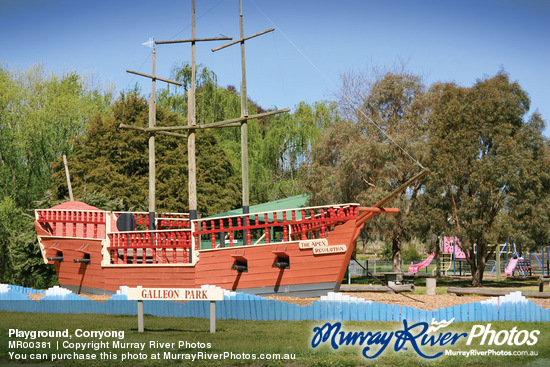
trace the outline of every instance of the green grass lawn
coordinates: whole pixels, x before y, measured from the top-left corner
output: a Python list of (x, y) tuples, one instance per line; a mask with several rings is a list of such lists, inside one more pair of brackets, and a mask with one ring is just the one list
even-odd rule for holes
[[(480, 351), (524, 351), (537, 353), (537, 356), (442, 356), (433, 360), (427, 360), (418, 356), (410, 346), (397, 352), (393, 350), (395, 343), (390, 343), (387, 349), (373, 361), (360, 355), (364, 346), (343, 346), (335, 350), (325, 343), (315, 349), (311, 347), (314, 327), (321, 327), (326, 322), (306, 321), (295, 322), (263, 321), (217, 320), (217, 333), (209, 334), (209, 319), (183, 318), (162, 318), (145, 315), (145, 333), (137, 333), (137, 316), (81, 314), (52, 314), (0, 312), (0, 365), (25, 363), (42, 365), (95, 366), (146, 366), (169, 365), (216, 366), (248, 365), (253, 366), (359, 366), (366, 365), (389, 366), (424, 366), (428, 365), (449, 366), (550, 366), (550, 323), (492, 322), (491, 330), (510, 330), (515, 327), (519, 330), (539, 330), (538, 343), (533, 346), (497, 346), (479, 345), (479, 341), (468, 346), (464, 337), (454, 345), (420, 348), (428, 354), (443, 352), (447, 349), (467, 351), (473, 349)], [(75, 332), (78, 328), (86, 331), (101, 330), (124, 331), (124, 343), (145, 343), (144, 350), (129, 348), (105, 348), (93, 349), (93, 345), (84, 346), (82, 350), (75, 351), (75, 346), (63, 346), (63, 342), (100, 342), (97, 338), (77, 338)], [(9, 341), (25, 340), (9, 336), (10, 328), (24, 331), (43, 330), (67, 330), (73, 338), (41, 338), (33, 341), (51, 342), (51, 347), (33, 349), (9, 348)], [(394, 322), (344, 322), (341, 328), (346, 331), (385, 332), (403, 330), (403, 324)], [(437, 332), (470, 333), (474, 323), (456, 323)], [(229, 353), (228, 358), (213, 360), (203, 359), (194, 361), (186, 360), (185, 355), (196, 355), (200, 352), (221, 355)], [(52, 353), (73, 355), (78, 354), (89, 354), (86, 360), (68, 359), (49, 362)], [(27, 355), (27, 359), (17, 360), (10, 359), (9, 352)], [(31, 354), (44, 354), (46, 361), (31, 360)], [(181, 354), (181, 358), (164, 359), (164, 353)], [(150, 346), (149, 342), (167, 343), (168, 347)], [(274, 359), (273, 354), (287, 355), (288, 359)], [(139, 359), (120, 361), (129, 354)], [(231, 360), (230, 352), (239, 357)], [(105, 338), (109, 343), (119, 339)], [(58, 340), (61, 348), (56, 350)], [(100, 358), (110, 355), (111, 359)]]

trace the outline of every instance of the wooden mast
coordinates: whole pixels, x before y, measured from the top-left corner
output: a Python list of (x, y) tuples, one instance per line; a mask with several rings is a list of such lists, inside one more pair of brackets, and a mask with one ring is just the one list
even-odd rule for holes
[(196, 28), (195, 21), (196, 17), (195, 13), (195, 0), (192, 0), (192, 39), (169, 41), (159, 41), (155, 43), (160, 44), (183, 43), (191, 43), (192, 54), (191, 73), (191, 87), (188, 91), (188, 165), (189, 197), (189, 209), (190, 219), (197, 219), (197, 201), (196, 178), (196, 160), (195, 137), (196, 118), (195, 107), (196, 72), (196, 42), (203, 41), (230, 40), (233, 38), (229, 37), (224, 37), (206, 38), (196, 39)]
[[(274, 27), (247, 37), (244, 36), (243, 16), (242, 5), (242, 0), (239, 0), (239, 13), (240, 39), (211, 50), (214, 52), (235, 44), (240, 43), (241, 53), (242, 81), (241, 79), (241, 154), (242, 176), (242, 206), (243, 214), (249, 214), (249, 182), (248, 159), (248, 135), (247, 122), (250, 118), (248, 114), (248, 104), (247, 93), (246, 74), (245, 41), (263, 34), (273, 31)], [(277, 113), (283, 111), (275, 111)]]
[[(248, 36), (244, 37), (242, 1), (239, 1), (240, 39), (222, 46), (212, 49), (213, 52), (238, 43), (241, 44), (242, 77), (241, 88), (241, 117), (227, 120), (198, 125), (196, 124), (195, 101), (196, 77), (196, 57), (195, 46), (196, 42), (226, 40), (232, 40), (232, 37), (196, 38), (195, 23), (195, 0), (192, 0), (192, 39), (161, 41), (154, 41), (155, 44), (192, 43), (191, 87), (188, 91), (188, 126), (156, 127), (156, 124), (149, 124), (149, 128), (120, 124), (121, 128), (136, 130), (150, 133), (154, 144), (154, 134), (181, 137), (186, 137), (181, 134), (169, 132), (175, 130), (188, 130), (189, 194), (189, 209), (190, 219), (197, 219), (196, 166), (195, 141), (195, 129), (234, 127), (241, 126), (241, 145), (243, 200), (243, 213), (249, 213), (248, 151), (247, 120), (254, 119), (291, 111), (287, 109), (266, 112), (248, 116), (248, 102), (246, 88), (246, 73), (244, 41), (275, 30), (273, 28)], [(181, 86), (181, 83), (133, 71), (127, 70), (127, 72), (163, 81)], [(150, 172), (155, 170), (150, 162)], [(157, 109), (155, 104), (153, 108)]]
[[(149, 100), (149, 118), (148, 125), (150, 129), (156, 127), (156, 80), (158, 79), (165, 82), (181, 86), (183, 83), (162, 78), (158, 78), (156, 75), (156, 52), (153, 38), (145, 44), (150, 46), (152, 49), (152, 74), (150, 75), (129, 70), (125, 70), (129, 73), (150, 78), (152, 81), (152, 88), (151, 97)], [(156, 187), (155, 144), (155, 135), (151, 133), (148, 141), (149, 155), (149, 229), (154, 231), (155, 227), (156, 197)], [(119, 127), (126, 128), (132, 128), (122, 124)]]
[[(195, 130), (190, 128), (188, 135), (188, 183), (189, 207), (190, 219), (197, 219), (197, 202), (196, 179), (196, 160), (195, 137)], [(192, 54), (192, 65), (191, 88), (188, 93), (188, 126), (193, 127), (196, 125), (195, 104), (196, 71), (196, 43), (195, 39), (196, 35), (196, 23), (195, 0), (192, 0), (192, 37), (193, 41), (191, 42)]]
[[(155, 163), (156, 165), (155, 150), (155, 138), (154, 134), (150, 134), (148, 143), (149, 149), (149, 230), (155, 230), (155, 225), (156, 199), (156, 170)], [(152, 88), (151, 97), (149, 103), (149, 127), (151, 128), (156, 127), (156, 81), (155, 77), (156, 73), (156, 51), (153, 44), (152, 53)]]
[[(248, 146), (247, 119), (244, 119), (241, 123), (241, 152), (242, 174), (242, 190), (243, 210), (243, 214), (249, 214), (249, 194), (248, 151)], [(241, 46), (242, 81), (241, 84), (241, 117), (245, 118), (248, 117), (248, 107), (247, 92), (246, 75), (245, 52), (244, 30), (243, 23), (242, 0), (239, 0), (239, 14)]]

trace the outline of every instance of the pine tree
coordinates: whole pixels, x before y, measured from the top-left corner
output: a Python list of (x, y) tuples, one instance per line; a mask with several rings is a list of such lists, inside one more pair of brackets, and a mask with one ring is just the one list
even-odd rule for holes
[[(110, 198), (122, 200), (125, 210), (146, 211), (148, 207), (148, 169), (147, 134), (118, 128), (121, 123), (144, 127), (148, 125), (148, 104), (144, 98), (131, 93), (122, 95), (114, 104), (110, 115), (96, 115), (85, 136), (78, 140), (72, 154), (68, 157), (73, 189), (76, 197), (85, 197), (93, 193), (98, 193)], [(230, 160), (221, 148), (212, 132), (205, 132), (197, 142), (197, 153), (198, 209), (201, 214), (209, 215), (232, 209), (237, 205), (240, 197), (237, 184), (238, 180), (233, 173)], [(156, 140), (157, 200), (157, 211), (184, 212), (188, 211), (187, 150), (185, 139), (160, 135)], [(67, 191), (62, 162), (59, 158), (54, 165), (54, 180), (57, 198), (66, 197)], [(176, 114), (168, 112), (160, 106), (157, 109), (157, 126), (183, 125), (182, 121)]]

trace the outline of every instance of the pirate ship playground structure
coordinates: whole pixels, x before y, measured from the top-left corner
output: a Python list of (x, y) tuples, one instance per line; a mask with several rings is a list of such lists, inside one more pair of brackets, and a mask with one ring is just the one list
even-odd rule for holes
[[(366, 208), (351, 204), (304, 208), (223, 217), (191, 220), (184, 214), (157, 214), (157, 230), (119, 231), (116, 223), (130, 216), (140, 228), (149, 223), (148, 213), (120, 213), (103, 211), (80, 202), (71, 201), (49, 209), (36, 210), (36, 228), (45, 261), (55, 266), (61, 285), (78, 293), (101, 294), (114, 293), (121, 286), (168, 287), (194, 288), (206, 284), (216, 285), (226, 289), (258, 294), (273, 294), (282, 293), (300, 296), (312, 296), (338, 290), (353, 251), (356, 239), (366, 220), (381, 212), (396, 212), (396, 209)], [(203, 242), (210, 242), (210, 249), (200, 249)], [(237, 245), (234, 240), (243, 237), (244, 243)], [(252, 242), (252, 238), (260, 235), (260, 239)]]
[[(153, 82), (148, 128), (124, 125), (120, 127), (149, 133), (149, 212), (110, 212), (73, 200), (67, 202), (48, 209), (36, 209), (35, 214), (35, 225), (44, 261), (55, 266), (60, 285), (78, 293), (97, 294), (112, 294), (122, 286), (195, 288), (207, 284), (254, 294), (281, 294), (299, 296), (318, 296), (331, 291), (338, 291), (354, 249), (356, 240), (365, 223), (379, 213), (396, 213), (398, 209), (382, 208), (386, 203), (424, 175), (428, 170), (423, 170), (383, 200), (370, 207), (362, 207), (356, 203), (288, 209), (266, 212), (250, 213), (248, 200), (247, 120), (289, 111), (287, 110), (270, 111), (256, 115), (248, 115), (244, 53), (244, 41), (274, 30), (270, 29), (247, 37), (243, 34), (242, 7), (240, 2), (240, 39), (211, 50), (216, 51), (240, 42), (242, 59), (241, 118), (199, 125), (195, 121), (194, 103), (195, 83), (195, 43), (199, 41), (213, 41), (232, 38), (195, 38), (195, 4), (193, 0), (192, 17), (192, 39), (176, 41), (152, 41), (151, 45), (189, 42), (192, 47), (192, 70), (191, 87), (188, 92), (188, 125), (162, 128), (156, 127), (155, 80), (176, 84), (180, 83), (155, 76), (155, 50), (153, 46), (153, 75), (130, 71), (128, 72), (150, 78)], [(195, 130), (217, 127), (241, 127), (243, 195), (242, 214), (210, 218), (197, 218), (195, 154)], [(188, 138), (189, 176), (189, 213), (158, 213), (155, 209), (155, 134)], [(187, 135), (173, 132), (175, 130), (187, 130)]]

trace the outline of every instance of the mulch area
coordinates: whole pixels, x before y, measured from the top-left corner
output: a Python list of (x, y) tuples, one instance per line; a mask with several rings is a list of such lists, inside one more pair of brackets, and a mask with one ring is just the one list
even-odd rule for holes
[[(428, 295), (394, 294), (368, 292), (368, 293), (355, 292), (342, 293), (354, 297), (361, 298), (375, 302), (406, 306), (429, 311), (456, 305), (468, 303), (474, 303), (491, 298), (482, 296), (468, 296), (438, 295)], [(301, 298), (291, 297), (271, 296), (270, 298), (304, 306), (313, 304), (314, 300), (318, 300), (321, 298)], [(532, 298), (528, 299), (546, 309), (550, 309), (550, 299)], [(81, 294), (80, 296), (85, 297), (98, 302), (104, 302), (110, 298), (110, 296), (104, 295), (87, 295)], [(45, 295), (41, 294), (26, 294), (32, 299), (36, 301), (40, 300)]]
[[(107, 295), (93, 295), (79, 294), (79, 296), (83, 297), (99, 302), (104, 302), (108, 300), (111, 296)], [(39, 293), (34, 293), (32, 294), (25, 294), (28, 296), (32, 299), (36, 301), (38, 301), (43, 297), (46, 295)]]
[[(412, 295), (407, 293), (401, 294), (376, 293), (372, 292), (365, 293), (357, 292), (343, 292), (343, 294), (352, 297), (361, 298), (375, 302), (398, 305), (411, 307), (419, 309), (431, 311), (451, 306), (469, 303), (474, 303), (489, 299), (492, 297), (478, 296), (456, 296), (444, 294), (445, 295)], [(302, 305), (312, 305), (314, 300), (319, 300), (319, 298), (301, 298), (272, 296), (272, 298), (291, 303)], [(530, 298), (528, 299), (544, 308), (550, 309), (550, 299)]]

